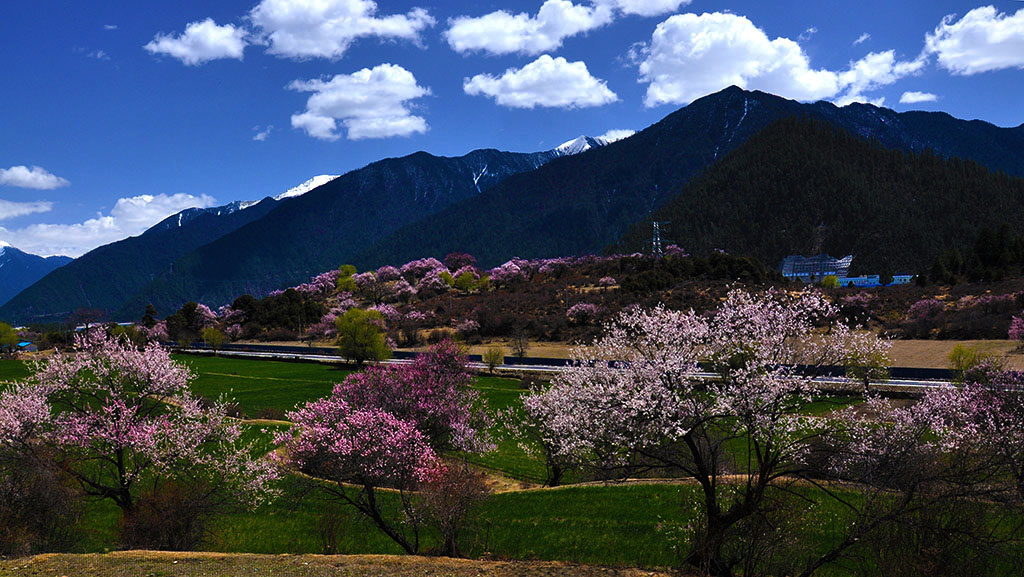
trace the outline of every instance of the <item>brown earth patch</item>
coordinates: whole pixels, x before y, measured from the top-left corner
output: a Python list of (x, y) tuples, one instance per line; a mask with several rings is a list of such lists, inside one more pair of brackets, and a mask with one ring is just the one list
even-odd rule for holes
[(317, 555), (269, 555), (177, 552), (126, 551), (103, 554), (50, 554), (4, 561), (0, 561), (0, 575), (67, 577), (124, 577), (129, 575), (143, 577), (232, 577), (244, 575), (283, 577), (324, 577), (331, 576), (364, 577), (478, 577), (483, 575), (501, 577), (668, 577), (668, 573), (630, 568), (606, 567), (559, 562), (470, 560), (439, 557), (364, 555), (329, 556)]

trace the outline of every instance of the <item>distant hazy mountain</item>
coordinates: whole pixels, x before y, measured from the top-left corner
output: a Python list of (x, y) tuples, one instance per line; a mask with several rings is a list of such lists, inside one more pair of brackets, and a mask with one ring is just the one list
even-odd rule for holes
[[(429, 218), (406, 226), (365, 250), (354, 260), (357, 265), (372, 266), (458, 250), (475, 254), (483, 265), (496, 265), (512, 256), (529, 257), (566, 255), (601, 251), (619, 238), (628, 227), (679, 194), (687, 182), (772, 123), (786, 117), (806, 117), (820, 119), (860, 137), (875, 139), (885, 147), (904, 150), (932, 150), (942, 156), (972, 159), (992, 169), (1024, 176), (1024, 127), (1000, 128), (985, 122), (958, 120), (944, 113), (912, 112), (899, 113), (867, 104), (855, 104), (841, 108), (826, 102), (804, 104), (761, 92), (749, 92), (733, 87), (697, 100), (633, 136), (580, 154), (558, 159), (534, 171), (513, 177), (485, 192)], [(756, 222), (743, 222), (744, 226), (758, 227)]]
[(99, 247), (44, 276), (1, 307), (0, 318), (8, 322), (61, 321), (70, 313), (79, 308), (91, 308), (114, 312), (159, 274), (168, 272), (174, 260), (194, 249), (267, 214), (278, 202), (270, 197), (243, 209), (238, 202), (210, 209), (189, 209), (167, 218), (140, 235)]
[(0, 246), (0, 304), (5, 303), (24, 289), (37, 281), (48, 273), (73, 261), (70, 257), (60, 256), (42, 257), (24, 252), (7, 244)]

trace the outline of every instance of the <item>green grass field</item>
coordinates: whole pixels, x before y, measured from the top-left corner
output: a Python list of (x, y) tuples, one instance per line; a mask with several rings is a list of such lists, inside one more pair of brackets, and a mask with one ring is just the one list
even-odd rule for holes
[(341, 382), (352, 371), (331, 365), (263, 360), (252, 360), (224, 357), (181, 355), (174, 355), (176, 360), (189, 366), (197, 376), (190, 386), (195, 393), (214, 399), (224, 397), (237, 404), (247, 418), (257, 418), (266, 408), (280, 412), (286, 412), (307, 401), (326, 396), (332, 391), (334, 384)]
[[(468, 555), (512, 559), (558, 560), (628, 566), (668, 566), (674, 562), (674, 552), (659, 527), (683, 521), (682, 504), (696, 495), (693, 487), (664, 485), (611, 485), (578, 487), (496, 494), (486, 501), (461, 541), (461, 549)], [(329, 511), (339, 516), (343, 523), (337, 539), (337, 554), (402, 554), (401, 549), (351, 508), (325, 501), (314, 494), (301, 497), (295, 481), (285, 482), (286, 490), (281, 498), (253, 512), (240, 512), (222, 515), (212, 527), (212, 538), (202, 549), (212, 551), (246, 553), (324, 553), (323, 542), (318, 534), (317, 520)], [(79, 552), (99, 552), (116, 549), (116, 530), (119, 512), (110, 502), (92, 502), (87, 506)], [(437, 545), (437, 536), (428, 530), (423, 537), (424, 553)], [(380, 498), (387, 505), (396, 500), (385, 492)]]
[[(467, 555), (514, 559), (566, 560), (576, 562), (649, 567), (671, 566), (678, 561), (671, 533), (689, 522), (697, 490), (692, 485), (616, 485), (612, 484), (502, 493), (490, 497), (460, 543)], [(397, 546), (352, 509), (323, 501), (314, 494), (302, 496), (294, 478), (285, 482), (282, 497), (256, 511), (239, 511), (218, 516), (213, 525), (212, 537), (204, 547), (210, 551), (260, 553), (323, 553), (325, 547), (316, 527), (324, 512), (335, 511), (342, 521), (337, 540), (337, 553), (401, 553)], [(191, 388), (197, 393), (212, 398), (223, 396), (235, 402), (248, 418), (263, 416), (270, 410), (283, 413), (307, 401), (329, 394), (335, 383), (342, 381), (349, 372), (327, 365), (201, 356), (176, 356), (197, 374)], [(492, 432), (498, 441), (497, 449), (489, 454), (469, 457), (472, 462), (515, 479), (541, 483), (546, 475), (542, 460), (522, 449), (518, 440), (504, 434), (504, 425), (497, 419)], [(78, 551), (97, 552), (115, 549), (119, 512), (110, 502), (91, 502), (86, 505)], [(520, 406), (520, 398), (525, 392), (517, 379), (482, 376), (475, 378), (473, 387), (479, 391), (493, 414)], [(856, 397), (820, 398), (805, 407), (805, 413), (817, 415), (861, 400)], [(286, 426), (252, 425), (245, 435), (261, 442), (261, 450), (273, 450), (273, 437)], [(0, 381), (24, 380), (30, 373), (21, 361), (1, 360)], [(425, 552), (436, 544), (436, 535), (424, 535)], [(395, 500), (385, 493), (382, 501)]]

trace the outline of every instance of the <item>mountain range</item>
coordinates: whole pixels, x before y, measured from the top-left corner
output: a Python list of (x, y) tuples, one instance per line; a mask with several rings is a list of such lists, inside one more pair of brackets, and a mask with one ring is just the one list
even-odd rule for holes
[[(279, 195), (255, 202), (237, 201), (220, 207), (187, 209), (165, 219), (142, 234), (100, 247), (40, 280), (0, 308), (0, 318), (21, 322), (61, 320), (78, 308), (100, 309), (114, 319), (134, 319), (148, 303), (168, 315), (189, 299), (219, 305), (243, 293), (259, 295), (302, 280), (344, 262), (366, 244), (394, 230), (478, 194), (513, 174), (534, 169), (550, 161), (571, 153), (571, 141), (562, 147), (538, 153), (515, 153), (484, 149), (455, 158), (437, 157), (422, 151), (402, 158), (382, 160), (339, 177), (324, 174)], [(592, 139), (583, 145), (597, 146), (601, 143)]]
[[(168, 219), (139, 236), (101, 247), (43, 278), (0, 308), (0, 319), (20, 321), (58, 318), (79, 307), (103, 308), (119, 319), (134, 319), (151, 302), (161, 314), (169, 314), (184, 302), (193, 299), (216, 307), (244, 293), (258, 295), (303, 281), (320, 272), (350, 261), (361, 269), (456, 251), (473, 253), (483, 267), (495, 265), (513, 256), (534, 257), (600, 252), (608, 248), (634, 248), (637, 225), (671, 202), (686, 202), (687, 183), (712, 170), (756, 135), (786, 118), (812, 119), (889, 150), (929, 153), (937, 158), (968, 158), (987, 170), (1024, 176), (1024, 126), (1004, 129), (984, 122), (959, 120), (943, 113), (893, 111), (864, 103), (841, 107), (825, 102), (807, 104), (733, 87), (697, 100), (634, 135), (612, 143), (583, 136), (548, 151), (526, 154), (481, 149), (457, 158), (437, 157), (422, 151), (402, 158), (385, 159), (324, 182), (302, 194), (266, 199), (251, 207), (244, 202), (213, 209), (191, 209)], [(687, 239), (687, 222), (674, 222), (670, 230)], [(757, 227), (759, 214), (751, 214), (735, 226)], [(782, 174), (759, 173), (759, 178), (785, 181)], [(774, 259), (775, 248), (758, 256)], [(826, 197), (830, 190), (822, 180), (821, 191)], [(705, 216), (693, 212), (686, 217), (698, 220)], [(793, 241), (793, 252), (807, 247)]]
[(422, 255), (443, 255), (456, 249), (473, 253), (483, 265), (495, 265), (513, 255), (525, 258), (602, 252), (632, 225), (679, 194), (686, 183), (777, 120), (794, 117), (818, 119), (858, 137), (872, 139), (887, 148), (908, 151), (932, 150), (939, 156), (972, 159), (989, 168), (1015, 175), (1024, 175), (1024, 127), (1002, 128), (979, 121), (961, 121), (944, 113), (898, 112), (863, 103), (840, 107), (827, 102), (804, 104), (761, 92), (749, 92), (733, 87), (695, 101), (633, 136), (580, 155), (559, 159), (531, 172), (515, 176), (492, 189), (425, 220), (406, 226), (374, 244), (353, 260), (357, 266), (366, 267), (385, 262), (403, 262)]

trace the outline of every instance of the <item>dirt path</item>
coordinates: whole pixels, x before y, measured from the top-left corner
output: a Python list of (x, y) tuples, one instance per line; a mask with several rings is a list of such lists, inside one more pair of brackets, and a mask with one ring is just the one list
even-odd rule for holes
[(487, 561), (409, 556), (363, 555), (332, 556), (312, 555), (272, 555), (128, 551), (103, 554), (49, 554), (0, 562), (0, 575), (63, 577), (232, 577), (244, 575), (283, 577), (322, 577), (333, 576), (356, 577), (479, 577), (483, 575), (499, 577), (668, 577), (668, 573), (635, 569), (582, 565), (559, 562), (517, 561)]

